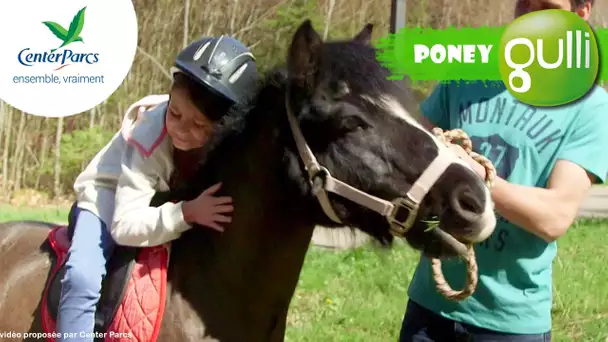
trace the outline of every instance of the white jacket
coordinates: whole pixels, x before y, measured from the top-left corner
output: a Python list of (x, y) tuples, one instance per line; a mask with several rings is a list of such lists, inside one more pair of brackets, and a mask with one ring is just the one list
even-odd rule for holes
[(109, 229), (115, 241), (120, 245), (137, 246), (155, 246), (174, 240), (191, 227), (183, 218), (182, 202), (165, 204), (157, 208), (149, 206), (150, 201), (156, 191), (167, 191), (170, 176), (174, 167), (172, 158), (173, 146), (165, 128), (165, 117), (169, 96), (165, 95), (152, 95), (144, 98), (131, 106), (125, 115), (120, 131), (114, 135), (112, 139), (93, 159), (76, 180), (74, 186), (79, 207), (90, 211), (99, 216)]

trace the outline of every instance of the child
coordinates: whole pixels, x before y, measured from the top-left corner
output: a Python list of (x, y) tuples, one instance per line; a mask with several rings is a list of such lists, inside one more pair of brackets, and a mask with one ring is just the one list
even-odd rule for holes
[(242, 43), (230, 37), (223, 36), (218, 38), (204, 38), (191, 44), (179, 54), (172, 69), (173, 83), (168, 95), (148, 96), (131, 106), (127, 111), (121, 129), (76, 179), (74, 187), (78, 199), (70, 215), (76, 219), (75, 227), (66, 267), (58, 313), (57, 332), (61, 334), (92, 335), (94, 328), (94, 316), (101, 289), (102, 280), (106, 273), (106, 264), (116, 244), (135, 246), (154, 246), (176, 239), (194, 223), (221, 231), (223, 223), (228, 223), (233, 209), (230, 197), (212, 197), (221, 184), (213, 185), (194, 200), (176, 203), (167, 203), (157, 208), (148, 206), (156, 191), (169, 191), (171, 181), (187, 179), (195, 171), (187, 168), (198, 164), (191, 157), (210, 138), (213, 123), (220, 119), (234, 103), (245, 102), (257, 86), (257, 71), (254, 57)]

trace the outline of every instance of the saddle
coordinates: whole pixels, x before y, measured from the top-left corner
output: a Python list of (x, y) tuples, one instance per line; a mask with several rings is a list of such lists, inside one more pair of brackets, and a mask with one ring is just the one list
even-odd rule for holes
[[(164, 309), (169, 251), (168, 245), (141, 248), (122, 246), (117, 246), (107, 266), (107, 272), (102, 283), (102, 289), (95, 316), (94, 341), (155, 341), (158, 335)], [(75, 226), (75, 218), (70, 216), (67, 226), (57, 226), (50, 231), (48, 241), (54, 252), (51, 268), (43, 296), (42, 311), (43, 327), (48, 336), (54, 334), (61, 290), (61, 280), (65, 273), (65, 265)], [(81, 336), (63, 336), (68, 338)], [(55, 341), (50, 337), (48, 341)]]

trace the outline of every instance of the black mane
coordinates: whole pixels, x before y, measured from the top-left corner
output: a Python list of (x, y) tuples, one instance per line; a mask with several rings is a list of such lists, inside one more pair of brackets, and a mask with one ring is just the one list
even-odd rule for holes
[[(284, 103), (284, 91), (287, 79), (287, 70), (283, 67), (276, 67), (266, 74), (259, 84), (257, 89), (249, 100), (242, 104), (236, 104), (232, 106), (227, 114), (214, 126), (213, 135), (201, 150), (202, 157), (199, 161), (193, 160), (198, 163), (196, 175), (194, 180), (175, 189), (176, 195), (180, 200), (184, 199), (188, 200), (194, 198), (210, 185), (222, 180), (222, 175), (217, 174), (221, 171), (218, 167), (226, 157), (244, 149), (244, 145), (248, 143), (254, 135), (259, 134), (260, 126), (275, 123), (285, 115)], [(282, 138), (281, 136), (268, 137), (268, 143), (272, 139)]]
[(250, 132), (254, 132), (256, 129), (248, 129), (255, 127), (264, 120), (264, 115), (272, 115), (276, 113), (268, 113), (274, 109), (281, 109), (273, 105), (278, 100), (276, 96), (284, 93), (285, 86), (287, 75), (287, 71), (283, 68), (275, 68), (265, 75), (254, 94), (250, 99), (243, 104), (236, 104), (232, 106), (226, 116), (224, 116), (220, 122), (215, 125), (213, 135), (208, 143), (204, 147), (204, 154), (209, 156), (200, 162), (201, 166), (216, 158), (221, 158), (222, 151), (240, 142)]
[(322, 55), (329, 57), (326, 61), (326, 67), (331, 71), (332, 75), (338, 79), (348, 80), (350, 88), (354, 93), (361, 94), (367, 94), (371, 96), (385, 94), (396, 94), (397, 82), (385, 82), (390, 76), (390, 71), (377, 62), (377, 50), (371, 46), (355, 41), (342, 42), (341, 40), (336, 42), (329, 42), (324, 45), (325, 52)]

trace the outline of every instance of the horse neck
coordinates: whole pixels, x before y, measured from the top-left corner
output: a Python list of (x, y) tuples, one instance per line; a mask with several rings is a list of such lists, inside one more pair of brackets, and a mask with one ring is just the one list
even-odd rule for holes
[[(240, 329), (247, 338), (253, 340), (266, 340), (270, 331), (283, 327), (290, 301), (295, 289), (314, 227), (308, 208), (310, 200), (302, 194), (302, 185), (289, 174), (294, 168), (292, 154), (284, 147), (291, 134), (287, 125), (285, 108), (274, 99), (261, 98), (245, 128), (232, 143), (222, 147), (222, 158), (211, 160), (205, 168), (220, 179), (209, 178), (209, 185), (219, 180), (223, 182), (223, 192), (232, 196), (235, 208), (230, 225), (220, 234), (206, 228), (196, 227), (185, 233), (175, 244), (172, 255), (172, 278), (175, 287), (197, 312), (211, 333), (218, 337), (235, 335), (234, 329)], [(234, 322), (239, 322), (240, 327), (234, 327)]]

